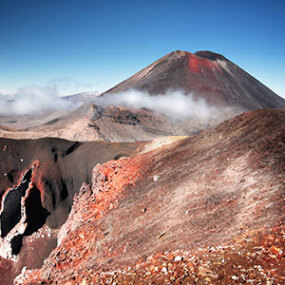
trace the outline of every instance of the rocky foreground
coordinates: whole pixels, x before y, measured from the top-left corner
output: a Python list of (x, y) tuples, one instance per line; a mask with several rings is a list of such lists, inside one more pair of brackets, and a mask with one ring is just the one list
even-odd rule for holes
[(149, 146), (139, 154), (97, 165), (93, 170), (92, 183), (81, 187), (80, 193), (75, 195), (72, 209), (68, 219), (58, 233), (58, 245), (45, 261), (43, 267), (37, 270), (24, 270), (16, 279), (16, 284), (184, 284), (284, 284), (284, 249), (284, 226), (285, 114), (285, 110), (262, 110), (244, 114), (193, 136), (153, 149)]

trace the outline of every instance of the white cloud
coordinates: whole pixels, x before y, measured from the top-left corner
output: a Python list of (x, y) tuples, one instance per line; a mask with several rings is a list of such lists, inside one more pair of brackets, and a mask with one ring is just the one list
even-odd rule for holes
[(35, 86), (30, 86), (19, 89), (14, 95), (10, 96), (0, 96), (0, 114), (4, 115), (15, 114), (19, 115), (34, 114), (40, 113), (44, 111), (59, 110), (71, 109), (76, 107), (79, 105), (76, 105), (63, 99), (63, 98), (58, 96), (58, 93), (56, 87), (42, 87), (34, 85)]
[(221, 111), (219, 108), (210, 106), (207, 102), (201, 98), (196, 101), (191, 93), (186, 95), (182, 92), (178, 91), (170, 91), (163, 95), (150, 96), (149, 94), (141, 91), (133, 90), (133, 89), (121, 93), (113, 94), (109, 94), (98, 98), (94, 101), (99, 105), (106, 106), (116, 106), (129, 107), (137, 109), (146, 108), (156, 111), (156, 112), (173, 118), (182, 119), (187, 119), (189, 118), (199, 120), (208, 120), (214, 117), (218, 117)]

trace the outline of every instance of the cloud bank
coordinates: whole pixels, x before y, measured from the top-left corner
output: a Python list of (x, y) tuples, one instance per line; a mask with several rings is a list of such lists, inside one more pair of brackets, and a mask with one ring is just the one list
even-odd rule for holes
[[(110, 94), (103, 96), (94, 98), (93, 102), (98, 105), (105, 107), (112, 106), (118, 106), (136, 109), (140, 109), (145, 108), (174, 119), (182, 120), (189, 119), (193, 119), (199, 121), (208, 121), (219, 117), (223, 110), (208, 104), (201, 98), (197, 99), (191, 94), (186, 95), (181, 91), (170, 91), (162, 95), (150, 96), (148, 93), (132, 89), (116, 94)], [(37, 114), (50, 111), (67, 110), (73, 110), (81, 105), (82, 101), (78, 101), (68, 97), (64, 98), (59, 96), (56, 85), (55, 84), (49, 87), (31, 86), (19, 89), (13, 96), (6, 96), (0, 95), (0, 115), (28, 115)]]
[(19, 89), (14, 95), (6, 96), (0, 96), (0, 115), (7, 115), (14, 114), (19, 115), (36, 114), (41, 113), (47, 111), (52, 111), (74, 109), (80, 105), (69, 102), (62, 97), (60, 97), (55, 86), (53, 87), (42, 87), (34, 85), (35, 86), (30, 86)]
[(120, 106), (124, 107), (137, 109), (146, 108), (175, 119), (193, 119), (202, 121), (206, 121), (214, 118), (219, 116), (221, 112), (220, 109), (209, 105), (201, 98), (195, 101), (192, 94), (185, 95), (182, 91), (170, 91), (163, 95), (150, 96), (149, 94), (141, 91), (135, 90), (129, 90), (124, 92), (115, 94), (109, 94), (95, 99), (95, 103), (102, 106)]

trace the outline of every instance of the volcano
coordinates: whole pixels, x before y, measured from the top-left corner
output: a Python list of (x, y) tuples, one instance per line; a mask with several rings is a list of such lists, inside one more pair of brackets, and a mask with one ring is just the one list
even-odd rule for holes
[(196, 98), (204, 98), (208, 104), (218, 106), (239, 108), (245, 111), (267, 108), (285, 108), (285, 100), (276, 94), (253, 77), (226, 58), (219, 54), (208, 51), (199, 51), (195, 53), (191, 53), (184, 51), (174, 51), (161, 58), (132, 76), (104, 93), (103, 95), (118, 93), (131, 89), (141, 90), (153, 95), (165, 94), (168, 90), (183, 90), (185, 94), (194, 93)]

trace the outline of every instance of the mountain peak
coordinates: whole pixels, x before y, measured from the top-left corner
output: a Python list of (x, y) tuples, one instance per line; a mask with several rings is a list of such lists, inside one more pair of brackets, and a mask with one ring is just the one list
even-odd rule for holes
[(177, 50), (175, 51), (173, 51), (167, 54), (163, 57), (159, 59), (158, 60), (158, 61), (165, 60), (172, 60), (172, 59), (174, 60), (179, 58), (183, 58), (183, 57), (185, 58), (191, 54), (191, 53), (187, 51)]
[(191, 53), (187, 51), (178, 50), (174, 50), (176, 51), (173, 51), (167, 55), (171, 55), (182, 56), (188, 55)]
[(207, 50), (197, 51), (195, 53), (191, 53), (187, 51), (177, 50), (175, 50), (165, 56), (167, 58), (173, 57), (175, 58), (186, 57), (192, 55), (194, 55), (198, 57), (208, 59), (213, 61), (218, 59), (221, 60), (227, 60), (223, 55), (210, 51)]

